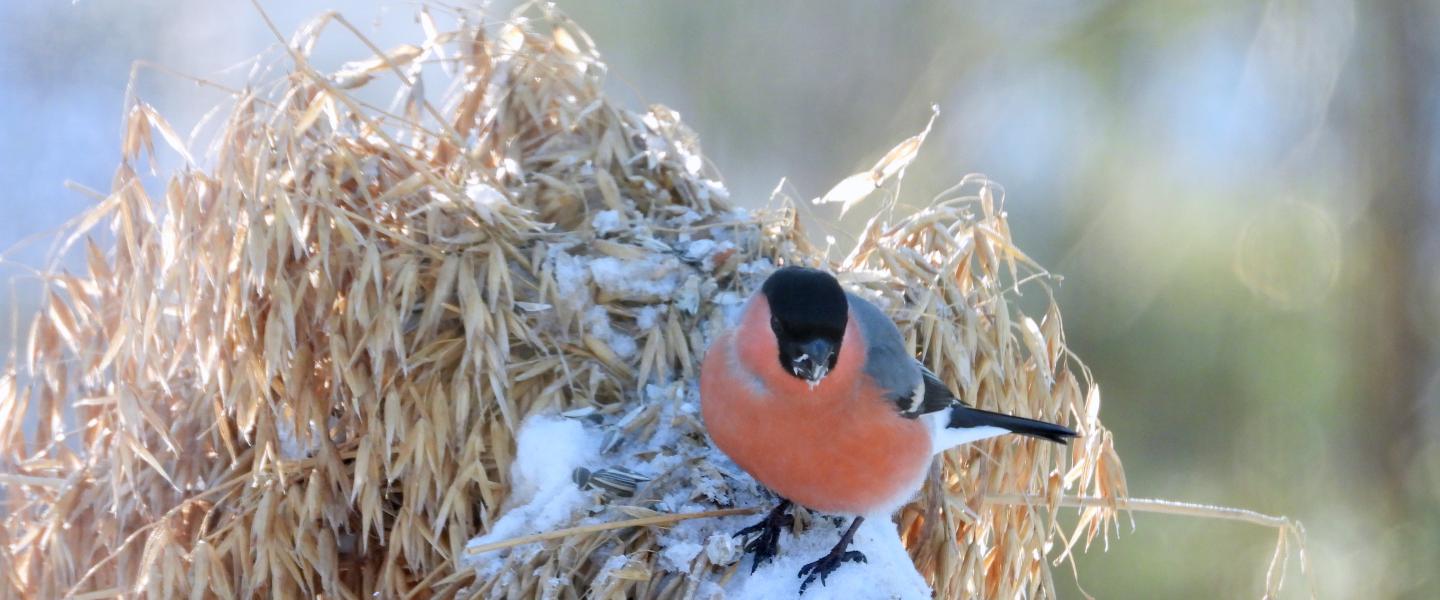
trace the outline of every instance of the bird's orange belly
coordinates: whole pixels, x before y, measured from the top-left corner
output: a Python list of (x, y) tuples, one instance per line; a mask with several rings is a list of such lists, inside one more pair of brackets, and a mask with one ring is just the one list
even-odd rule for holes
[(854, 391), (838, 402), (835, 394), (792, 393), (786, 397), (761, 397), (746, 385), (722, 385), (718, 378), (702, 374), (702, 407), (707, 429), (718, 448), (770, 490), (805, 507), (827, 513), (863, 515), (880, 510), (891, 510), (908, 497), (923, 478), (931, 459), (928, 433), (918, 421), (902, 418), (883, 398)]

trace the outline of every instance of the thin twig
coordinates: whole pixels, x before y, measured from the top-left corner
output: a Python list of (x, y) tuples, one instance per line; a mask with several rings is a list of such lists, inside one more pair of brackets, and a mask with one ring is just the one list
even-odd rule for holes
[[(1308, 564), (1305, 529), (1300, 521), (1283, 516), (1273, 516), (1246, 509), (1158, 499), (1136, 498), (1103, 498), (1091, 496), (1060, 496), (1057, 505), (1064, 507), (1093, 508), (1108, 508), (1146, 513), (1227, 520), (1247, 523), (1277, 529), (1281, 537), (1276, 548), (1276, 554), (1267, 573), (1266, 588), (1270, 591), (1278, 591), (1283, 584), (1283, 560), (1289, 554), (1286, 550), (1286, 536), (1293, 537), (1299, 556), (1302, 574), (1305, 578), (1311, 599), (1317, 598), (1315, 574)], [(1049, 502), (1044, 496), (1031, 494), (994, 494), (984, 496), (983, 502), (987, 504), (1016, 505), (1044, 505)], [(1272, 585), (1270, 578), (1278, 563), (1282, 568), (1280, 579)]]
[[(1098, 507), (1139, 512), (1241, 521), (1273, 528), (1287, 528), (1293, 526), (1294, 521), (1288, 517), (1268, 515), (1245, 509), (1157, 499), (1131, 498), (1117, 499), (1082, 496), (1061, 496), (1058, 506), (1071, 507)], [(1043, 496), (1022, 494), (995, 494), (984, 496), (984, 503), (1015, 505), (1044, 505), (1049, 501)]]
[(614, 529), (671, 523), (695, 519), (755, 514), (762, 510), (757, 507), (747, 507), (688, 513), (666, 514), (620, 521), (580, 526), (512, 538), (500, 541), (467, 548), (465, 552), (470, 556), (521, 545), (582, 534)]

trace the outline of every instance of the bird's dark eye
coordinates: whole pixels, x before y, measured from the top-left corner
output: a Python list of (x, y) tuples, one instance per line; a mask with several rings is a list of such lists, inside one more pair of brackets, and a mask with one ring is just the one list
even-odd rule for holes
[(772, 330), (778, 334), (782, 331), (782, 326), (780, 321), (777, 317), (772, 315), (770, 323)]

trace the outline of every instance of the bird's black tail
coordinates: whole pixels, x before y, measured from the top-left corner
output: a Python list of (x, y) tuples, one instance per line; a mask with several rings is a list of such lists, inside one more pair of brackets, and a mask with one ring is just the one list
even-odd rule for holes
[(1065, 444), (1069, 439), (1077, 436), (1076, 432), (1066, 427), (1042, 421), (982, 410), (957, 404), (951, 408), (949, 428), (997, 427), (1014, 433), (1043, 439), (1058, 443)]

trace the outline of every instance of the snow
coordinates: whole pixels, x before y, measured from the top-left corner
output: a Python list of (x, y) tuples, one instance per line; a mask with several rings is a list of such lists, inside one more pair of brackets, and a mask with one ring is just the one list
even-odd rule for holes
[(553, 275), (557, 284), (557, 298), (562, 304), (561, 308), (570, 314), (578, 313), (591, 304), (590, 281), (590, 272), (583, 258), (569, 254), (565, 248), (556, 246), (549, 249), (547, 256), (552, 266)]
[(702, 182), (701, 197), (707, 199), (712, 197), (722, 200), (728, 200), (730, 197), (730, 193), (727, 187), (720, 180), (704, 179)]
[(674, 300), (674, 304), (683, 311), (690, 314), (694, 314), (698, 312), (701, 299), (701, 291), (702, 281), (698, 276), (692, 275), (687, 277), (684, 283), (679, 289)]
[(743, 559), (743, 541), (731, 534), (722, 532), (713, 534), (706, 540), (705, 550), (708, 559), (712, 564), (727, 566)]
[(584, 318), (587, 333), (603, 341), (621, 358), (628, 358), (634, 355), (638, 348), (636, 340), (631, 336), (616, 332), (612, 327), (609, 313), (604, 307), (596, 305), (586, 310)]
[(699, 262), (705, 259), (717, 249), (718, 243), (710, 239), (697, 239), (689, 242), (685, 250), (685, 259), (692, 262)]
[(623, 260), (615, 257), (605, 256), (591, 260), (588, 265), (592, 279), (601, 291), (616, 298), (630, 300), (669, 300), (681, 283), (682, 266), (677, 258), (672, 255), (656, 253), (637, 260)]
[(688, 572), (691, 563), (700, 553), (705, 548), (700, 544), (688, 540), (673, 542), (660, 553), (661, 565), (669, 571), (682, 572)]
[(321, 430), (314, 421), (307, 421), (308, 436), (302, 440), (289, 417), (275, 420), (278, 441), (280, 458), (287, 460), (302, 460), (313, 456), (320, 450), (322, 436), (327, 435), (328, 430), (336, 425), (338, 419), (332, 416), (328, 418), (328, 428)]
[(645, 306), (638, 310), (635, 317), (637, 330), (646, 331), (652, 329), (658, 325), (661, 314), (660, 310), (654, 306)]
[(738, 324), (742, 316), (747, 299), (739, 295), (732, 292), (725, 292), (717, 296), (716, 302), (719, 304), (721, 311), (721, 317), (724, 324), (728, 328)]
[[(496, 522), (489, 533), (469, 540), (467, 548), (569, 526), (574, 520), (575, 515), (592, 504), (592, 495), (581, 490), (571, 479), (575, 469), (584, 466), (598, 453), (602, 435), (599, 431), (587, 430), (580, 421), (545, 415), (533, 415), (522, 423), (517, 438), (517, 454), (511, 468), (514, 485), (510, 506)], [(488, 553), (477, 556), (465, 556), (482, 575), (491, 575), (502, 563), (497, 556)], [(540, 548), (538, 543), (515, 547), (511, 551), (535, 551)]]
[[(818, 578), (807, 587), (803, 598), (808, 600), (844, 599), (857, 600), (886, 599), (915, 600), (931, 598), (930, 590), (914, 567), (888, 515), (879, 515), (867, 519), (858, 530), (850, 549), (861, 551), (868, 558), (866, 563), (844, 563), (828, 576), (823, 586)], [(735, 577), (726, 587), (727, 597), (736, 600), (799, 597), (799, 588), (803, 580), (796, 576), (802, 567), (828, 553), (848, 525), (848, 519), (837, 527), (827, 518), (812, 519), (812, 526), (799, 536), (781, 534), (779, 555), (750, 574), (750, 557), (744, 557)]]
[(686, 207), (684, 212), (673, 218), (674, 224), (682, 227), (690, 225), (702, 219), (703, 215), (693, 209)]
[(598, 570), (593, 588), (600, 589), (606, 586), (615, 571), (625, 568), (629, 562), (629, 558), (623, 554), (614, 554)]
[[(739, 321), (748, 298), (730, 291), (724, 291), (714, 295), (712, 301), (719, 306), (723, 323), (728, 328), (735, 326)], [(751, 279), (752, 287), (758, 288), (758, 281), (766, 276), (775, 269), (775, 265), (766, 257), (738, 264), (737, 273)]]
[(312, 456), (319, 448), (319, 434), (313, 422), (309, 422), (309, 436), (303, 444), (300, 440), (290, 418), (275, 420), (276, 432), (279, 439), (279, 449), (280, 457), (287, 460), (300, 460)]
[(740, 274), (749, 275), (767, 275), (777, 267), (767, 258), (761, 258), (741, 264), (736, 268)]
[(521, 177), (522, 171), (520, 164), (512, 158), (508, 157), (502, 160), (498, 175), (505, 175), (507, 174), (513, 177)]
[(466, 187), (466, 193), (470, 200), (479, 208), (483, 209), (507, 203), (508, 201), (505, 195), (494, 187), (482, 182), (476, 180), (468, 183)]
[(591, 224), (598, 235), (605, 236), (615, 232), (621, 231), (625, 225), (625, 220), (622, 214), (615, 210), (601, 210), (592, 219)]

